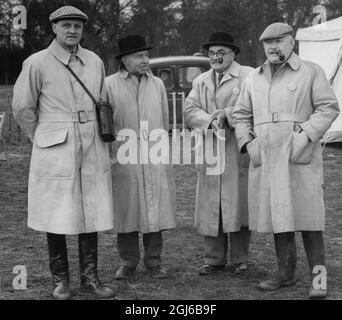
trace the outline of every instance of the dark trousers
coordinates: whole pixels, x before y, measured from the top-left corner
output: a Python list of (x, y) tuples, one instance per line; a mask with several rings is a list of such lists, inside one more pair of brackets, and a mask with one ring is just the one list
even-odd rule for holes
[[(67, 252), (66, 239), (65, 235), (49, 233), (47, 233), (47, 237), (49, 257), (49, 268), (54, 280), (64, 279), (69, 280), (69, 269)], [(81, 279), (88, 276), (97, 277), (97, 250), (98, 234), (96, 232), (92, 233), (78, 234), (79, 257), (80, 275)]]
[[(228, 245), (228, 237), (227, 233), (223, 233), (222, 228), (222, 217), (220, 214), (219, 229), (219, 233), (218, 237), (204, 236), (205, 264), (219, 266), (226, 264), (226, 257)], [(230, 251), (231, 263), (236, 264), (243, 263), (248, 261), (248, 253), (251, 233), (248, 227), (242, 227), (240, 231), (230, 233)]]
[[(294, 276), (296, 266), (297, 258), (295, 238), (295, 232), (287, 232), (283, 233), (274, 234), (275, 246), (278, 262), (279, 271), (286, 276), (286, 278)], [(324, 246), (323, 235), (322, 231), (302, 231), (302, 237), (306, 254), (310, 272), (310, 276), (313, 277), (313, 271), (314, 267), (318, 265), (325, 266), (324, 251)]]
[[(140, 260), (139, 236), (139, 232), (133, 232), (129, 233), (118, 233), (117, 238), (117, 246), (120, 258), (120, 264), (125, 266), (135, 268), (138, 264)], [(157, 266), (161, 265), (161, 257), (163, 241), (162, 240), (162, 232), (156, 232), (154, 233), (150, 233), (142, 234), (142, 237), (144, 249), (144, 256), (143, 260), (146, 267), (150, 267)]]

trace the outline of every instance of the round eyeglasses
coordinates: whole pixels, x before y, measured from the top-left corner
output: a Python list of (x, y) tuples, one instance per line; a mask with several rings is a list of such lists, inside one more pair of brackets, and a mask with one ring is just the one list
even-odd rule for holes
[(216, 56), (219, 58), (223, 58), (224, 56), (233, 52), (234, 51), (229, 51), (227, 52), (223, 50), (220, 50), (216, 52), (212, 51), (209, 51), (208, 54), (209, 58), (212, 58)]

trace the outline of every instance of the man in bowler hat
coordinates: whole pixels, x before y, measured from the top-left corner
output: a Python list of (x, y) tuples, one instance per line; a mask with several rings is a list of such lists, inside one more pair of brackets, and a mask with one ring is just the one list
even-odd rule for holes
[(204, 264), (199, 270), (199, 275), (207, 275), (225, 269), (228, 243), (227, 234), (230, 233), (231, 260), (234, 272), (238, 274), (246, 271), (248, 267), (248, 252), (250, 237), (248, 226), (247, 187), (249, 155), (240, 155), (232, 126), (232, 111), (240, 92), (241, 85), (248, 73), (252, 71), (252, 67), (242, 66), (234, 60), (240, 51), (232, 36), (224, 32), (215, 32), (210, 37), (209, 42), (202, 45), (208, 52), (211, 69), (194, 79), (192, 89), (187, 98), (183, 109), (185, 120), (189, 128), (201, 130), (204, 136), (208, 128), (216, 132), (219, 128), (225, 130), (225, 139), (223, 153), (217, 152), (222, 155), (225, 166), (223, 173), (216, 175), (208, 175), (206, 168), (209, 165), (199, 166), (198, 174), (195, 216), (195, 226), (198, 233), (204, 236), (204, 245), (205, 255)]
[[(106, 83), (108, 98), (114, 109), (114, 123), (115, 133), (117, 138), (113, 145), (113, 154), (118, 156), (112, 168), (115, 230), (117, 234), (117, 245), (120, 258), (120, 266), (115, 275), (116, 279), (127, 279), (134, 275), (140, 259), (139, 240), (139, 233), (141, 233), (144, 250), (144, 263), (151, 276), (157, 278), (164, 278), (168, 275), (166, 271), (161, 265), (161, 256), (163, 244), (162, 237), (162, 230), (175, 228), (176, 201), (175, 196), (175, 188), (172, 167), (168, 162), (155, 164), (145, 152), (144, 146), (148, 146), (148, 151), (155, 143), (155, 137), (151, 136), (151, 132), (162, 128), (166, 135), (166, 143), (163, 147), (168, 148), (168, 107), (166, 91), (162, 80), (152, 74), (149, 70), (149, 50), (153, 48), (147, 45), (144, 38), (139, 35), (131, 35), (120, 39), (119, 44), (119, 53), (116, 57), (120, 62), (120, 68), (118, 72), (106, 78)], [(125, 143), (125, 137), (121, 136), (121, 130), (129, 131), (128, 139), (135, 145), (137, 157), (132, 162), (124, 163), (120, 158), (120, 149)]]

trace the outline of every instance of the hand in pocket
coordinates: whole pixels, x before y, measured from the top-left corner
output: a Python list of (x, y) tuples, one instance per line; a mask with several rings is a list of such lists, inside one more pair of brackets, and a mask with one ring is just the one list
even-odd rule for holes
[(293, 132), (292, 143), (291, 157), (290, 158), (291, 162), (295, 164), (310, 164), (312, 160), (313, 156), (313, 153), (314, 145), (306, 134), (305, 132)]
[(262, 162), (259, 143), (257, 139), (257, 137), (247, 144), (246, 148), (250, 157), (250, 159), (254, 168), (261, 166)]

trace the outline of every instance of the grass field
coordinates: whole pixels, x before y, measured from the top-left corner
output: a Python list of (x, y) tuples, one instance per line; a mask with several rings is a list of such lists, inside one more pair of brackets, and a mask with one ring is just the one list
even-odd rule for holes
[[(229, 267), (222, 273), (205, 277), (198, 277), (198, 269), (203, 263), (203, 253), (202, 238), (195, 234), (193, 227), (195, 199), (196, 173), (192, 165), (187, 166), (175, 166), (178, 206), (177, 229), (164, 233), (163, 265), (169, 270), (169, 278), (164, 280), (151, 280), (140, 263), (136, 277), (129, 281), (119, 282), (114, 279), (114, 273), (118, 266), (118, 258), (115, 235), (111, 232), (101, 233), (99, 239), (99, 273), (102, 279), (117, 286), (117, 298), (122, 299), (139, 299), (143, 300), (166, 299), (187, 299), (191, 300), (204, 299), (214, 300), (231, 299), (307, 299), (309, 285), (307, 264), (300, 235), (297, 235), (298, 256), (297, 277), (298, 281), (296, 286), (279, 290), (275, 292), (260, 292), (255, 285), (276, 268), (276, 262), (272, 236), (253, 233), (250, 248), (250, 270), (243, 276), (234, 276)], [(0, 299), (50, 299), (51, 284), (47, 261), (47, 249), (45, 235), (26, 228), (27, 194), (27, 182), (30, 154), (30, 145), (9, 147), (11, 169), (8, 169), (6, 162), (0, 161)], [(325, 234), (326, 256), (328, 275), (329, 299), (342, 299), (342, 169), (342, 149), (340, 145), (326, 147), (324, 151), (325, 171), (326, 230)], [(75, 299), (91, 299), (92, 297), (78, 293), (78, 260), (76, 236), (69, 236), (68, 242), (71, 278), (71, 288)], [(16, 275), (12, 269), (17, 265), (25, 265), (27, 272), (27, 290), (13, 290), (12, 281)]]

